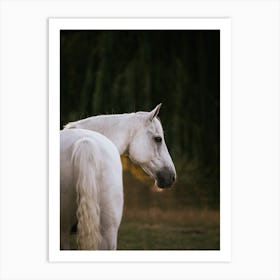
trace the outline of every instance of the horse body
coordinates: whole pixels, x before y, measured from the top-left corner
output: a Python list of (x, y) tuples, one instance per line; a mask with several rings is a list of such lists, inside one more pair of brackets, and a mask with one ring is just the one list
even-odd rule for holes
[[(78, 240), (80, 236), (81, 249), (116, 249), (117, 234), (122, 214), (123, 202), (122, 177), (122, 169), (120, 159), (120, 154), (126, 154), (136, 164), (143, 168), (146, 173), (152, 177), (160, 188), (170, 187), (176, 179), (176, 173), (174, 165), (165, 143), (162, 126), (157, 117), (161, 104), (150, 112), (141, 112), (126, 114), (96, 116), (67, 124), (61, 134), (61, 249), (69, 249), (70, 230), (74, 223), (78, 221)], [(78, 203), (87, 199), (87, 217)], [(82, 224), (84, 216), (93, 225), (89, 231), (87, 223)], [(86, 236), (90, 241), (82, 242), (83, 230), (87, 230)], [(80, 196), (83, 189), (87, 190), (82, 200)], [(98, 235), (96, 228), (101, 229)], [(88, 180), (81, 180), (87, 176)]]
[(61, 148), (60, 163), (60, 185), (61, 191), (60, 202), (61, 208), (60, 212), (61, 216), (60, 228), (61, 236), (61, 249), (70, 249), (70, 237), (71, 227), (78, 222), (77, 230), (79, 243), (81, 249), (116, 249), (117, 237), (118, 228), (121, 220), (123, 204), (122, 168), (119, 154), (114, 144), (104, 136), (96, 132), (80, 129), (74, 130), (62, 130), (60, 133), (60, 144)]

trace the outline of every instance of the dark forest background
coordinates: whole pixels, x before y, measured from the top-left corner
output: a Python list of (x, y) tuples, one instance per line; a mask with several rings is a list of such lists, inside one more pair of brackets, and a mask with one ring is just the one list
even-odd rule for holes
[[(152, 187), (152, 181), (123, 158), (124, 172), (125, 204), (124, 221), (128, 221), (131, 209), (145, 211), (145, 216), (162, 217), (162, 211), (178, 209), (182, 213), (187, 209), (210, 209), (219, 210), (220, 193), (220, 30), (145, 30), (117, 31), (103, 30), (97, 31), (61, 30), (60, 67), (60, 108), (61, 112), (60, 121), (61, 128), (68, 122), (100, 114), (108, 114), (141, 111), (150, 111), (159, 103), (163, 104), (159, 115), (164, 129), (166, 142), (177, 170), (178, 180), (174, 188), (165, 192), (158, 192)], [(125, 228), (126, 236), (129, 229)]]

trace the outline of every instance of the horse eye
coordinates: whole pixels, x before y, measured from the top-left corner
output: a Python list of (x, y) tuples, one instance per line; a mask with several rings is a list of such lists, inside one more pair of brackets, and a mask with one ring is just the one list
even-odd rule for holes
[(160, 143), (162, 142), (162, 138), (159, 136), (155, 136), (157, 137), (154, 137), (155, 142)]

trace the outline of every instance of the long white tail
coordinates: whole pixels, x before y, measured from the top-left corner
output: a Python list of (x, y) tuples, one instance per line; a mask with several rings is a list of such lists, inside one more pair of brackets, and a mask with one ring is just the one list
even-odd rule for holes
[(97, 185), (97, 180), (96, 176), (98, 167), (94, 158), (98, 158), (97, 154), (98, 152), (95, 143), (89, 138), (84, 138), (80, 139), (75, 143), (72, 158), (76, 181), (77, 207), (77, 211), (76, 213), (78, 221), (77, 230), (77, 237), (79, 249), (84, 250), (97, 250), (99, 247), (102, 239), (100, 231), (100, 218), (99, 195), (99, 188)]

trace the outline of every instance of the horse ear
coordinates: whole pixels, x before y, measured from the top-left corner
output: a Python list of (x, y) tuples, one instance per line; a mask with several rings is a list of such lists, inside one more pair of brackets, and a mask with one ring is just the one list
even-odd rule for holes
[(150, 113), (149, 111), (149, 120), (151, 121), (157, 116), (162, 105), (162, 103), (158, 104)]

